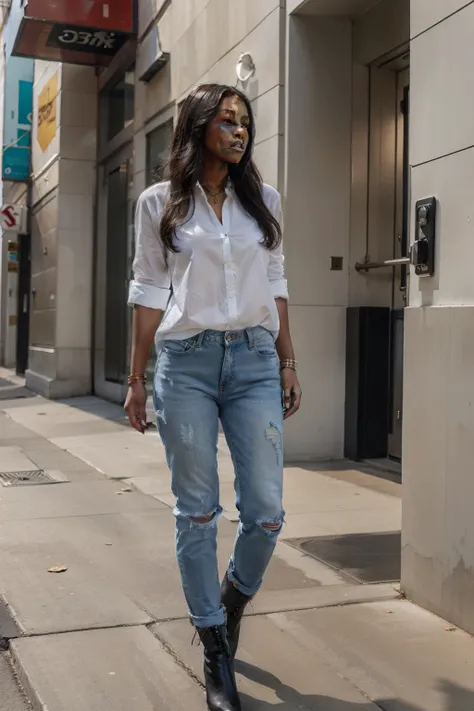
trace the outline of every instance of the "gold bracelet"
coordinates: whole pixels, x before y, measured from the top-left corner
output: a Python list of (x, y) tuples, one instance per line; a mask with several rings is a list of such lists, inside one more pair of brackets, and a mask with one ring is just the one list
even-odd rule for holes
[(130, 374), (128, 377), (128, 384), (129, 386), (137, 382), (142, 382), (144, 385), (146, 382), (146, 376), (142, 374)]
[(297, 361), (294, 359), (282, 359), (280, 362), (280, 370), (287, 369), (293, 370), (295, 373), (297, 370)]

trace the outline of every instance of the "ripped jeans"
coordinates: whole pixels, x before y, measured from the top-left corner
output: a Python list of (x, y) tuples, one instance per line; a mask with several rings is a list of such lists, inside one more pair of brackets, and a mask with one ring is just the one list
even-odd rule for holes
[(247, 596), (253, 596), (259, 589), (283, 523), (282, 496), (283, 457), (282, 444), (283, 414), (279, 367), (273, 336), (262, 327), (239, 331), (223, 332), (207, 331), (186, 340), (168, 340), (163, 343), (158, 356), (154, 385), (154, 402), (159, 430), (165, 448), (172, 479), (172, 490), (176, 498), (176, 550), (183, 588), (194, 626), (205, 627), (225, 624), (225, 615), (220, 600), (220, 586), (217, 562), (217, 521), (221, 513), (217, 464), (218, 425), (220, 419), (232, 457), (235, 473), (236, 504), (240, 518), (234, 550), (229, 563), (228, 575), (238, 589)]

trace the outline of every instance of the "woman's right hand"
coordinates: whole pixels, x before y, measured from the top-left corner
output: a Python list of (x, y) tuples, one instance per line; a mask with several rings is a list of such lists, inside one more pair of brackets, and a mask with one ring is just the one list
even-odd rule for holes
[(132, 427), (142, 434), (144, 434), (146, 430), (147, 422), (146, 410), (147, 394), (145, 383), (141, 382), (137, 382), (130, 385), (128, 391), (125, 403), (124, 408), (128, 416), (129, 421)]

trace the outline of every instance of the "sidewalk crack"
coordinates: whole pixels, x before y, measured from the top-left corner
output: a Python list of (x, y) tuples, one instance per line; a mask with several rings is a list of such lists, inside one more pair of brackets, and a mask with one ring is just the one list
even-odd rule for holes
[(188, 667), (178, 655), (176, 651), (158, 632), (156, 628), (156, 623), (151, 623), (146, 626), (153, 635), (160, 643), (168, 654), (172, 657), (179, 667), (183, 669), (192, 680), (194, 681), (203, 689), (206, 687), (190, 667)]

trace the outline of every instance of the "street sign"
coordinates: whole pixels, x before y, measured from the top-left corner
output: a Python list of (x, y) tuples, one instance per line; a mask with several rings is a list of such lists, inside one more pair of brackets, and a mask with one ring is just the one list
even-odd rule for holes
[(31, 135), (32, 125), (34, 60), (15, 57), (9, 57), (5, 66), (4, 117), (3, 142), (2, 173), (2, 180), (26, 182), (30, 174)]
[(23, 205), (10, 204), (6, 204), (2, 206), (0, 213), (0, 226), (3, 231), (7, 231), (14, 233), (24, 232), (25, 228), (25, 223), (26, 209)]

